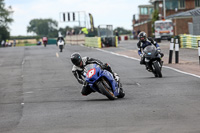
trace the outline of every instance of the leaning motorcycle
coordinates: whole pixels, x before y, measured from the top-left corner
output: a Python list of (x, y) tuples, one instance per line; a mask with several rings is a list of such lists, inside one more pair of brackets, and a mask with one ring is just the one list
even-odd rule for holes
[(62, 52), (64, 48), (64, 44), (65, 44), (63, 40), (58, 40), (57, 44), (60, 50), (60, 52)]
[(99, 65), (95, 64), (89, 64), (85, 66), (84, 71), (84, 76), (85, 80), (90, 87), (90, 88), (96, 92), (98, 92), (106, 96), (108, 99), (113, 100), (117, 98), (122, 98), (126, 95), (125, 94), (123, 90), (122, 86), (119, 79), (118, 83), (114, 78), (113, 75), (109, 71), (102, 69)]
[(145, 60), (145, 64), (147, 68), (148, 71), (153, 73), (155, 76), (156, 77), (162, 77), (162, 71), (161, 73), (163, 62), (161, 58), (161, 56), (154, 45), (152, 45), (150, 46), (145, 47), (143, 52)]

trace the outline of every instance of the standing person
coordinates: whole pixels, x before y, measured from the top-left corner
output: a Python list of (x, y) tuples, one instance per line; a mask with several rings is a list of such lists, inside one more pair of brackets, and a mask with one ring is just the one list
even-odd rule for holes
[(2, 44), (2, 46), (5, 47), (5, 43), (6, 43), (3, 39)]
[(2, 40), (1, 45), (1, 47), (4, 47), (5, 42), (6, 41)]
[(119, 40), (119, 34), (117, 30), (115, 32), (115, 36), (116, 36), (118, 40), (118, 45), (120, 43)]
[(16, 40), (14, 38), (13, 43), (14, 48), (16, 45)]
[(132, 31), (133, 37), (134, 40), (135, 38), (135, 30)]
[(9, 43), (9, 41), (7, 39), (6, 42), (5, 46), (7, 47)]
[[(137, 31), (137, 37), (138, 37), (140, 32), (141, 32), (140, 29)], [(139, 39), (140, 38), (138, 38), (138, 39)]]
[(72, 29), (71, 34), (71, 35), (75, 35), (75, 33), (74, 29)]

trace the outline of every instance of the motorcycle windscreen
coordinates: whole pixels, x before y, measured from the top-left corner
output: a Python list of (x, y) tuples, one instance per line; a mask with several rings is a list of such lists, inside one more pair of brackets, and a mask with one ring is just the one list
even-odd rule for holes
[(151, 55), (156, 52), (156, 47), (153, 45), (145, 47), (144, 52), (146, 55)]

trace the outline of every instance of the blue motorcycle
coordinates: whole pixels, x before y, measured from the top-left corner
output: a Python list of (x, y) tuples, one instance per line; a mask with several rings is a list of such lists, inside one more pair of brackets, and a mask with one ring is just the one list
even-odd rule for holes
[(125, 95), (124, 90), (123, 92), (122, 86), (119, 79), (118, 83), (114, 78), (112, 74), (108, 71), (101, 68), (99, 65), (95, 64), (89, 64), (85, 66), (84, 75), (85, 81), (89, 84), (90, 88), (94, 90), (96, 92), (98, 92), (106, 96), (108, 99), (113, 100), (117, 98), (123, 98)]

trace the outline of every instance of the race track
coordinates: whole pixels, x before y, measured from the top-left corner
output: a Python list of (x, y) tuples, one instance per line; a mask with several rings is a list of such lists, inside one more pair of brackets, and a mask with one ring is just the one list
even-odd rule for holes
[[(117, 48), (105, 48), (103, 50), (76, 45), (66, 45), (64, 50), (61, 54), (55, 45), (47, 45), (47, 47), (39, 46), (26, 47), (4, 48), (0, 48), (0, 133), (200, 133), (200, 79), (196, 77), (177, 72), (167, 68), (163, 68), (163, 78), (155, 78), (153, 74), (146, 71), (144, 66), (139, 65), (139, 61), (110, 53), (111, 52), (118, 52), (127, 48), (131, 49), (131, 45)], [(74, 52), (78, 52), (83, 56), (89, 56), (110, 64), (114, 72), (117, 72), (120, 76), (122, 84), (126, 94), (125, 98), (111, 101), (104, 96), (98, 93), (93, 93), (86, 97), (81, 95), (80, 91), (82, 87), (76, 80), (71, 71), (72, 65), (70, 59), (70, 55)]]

